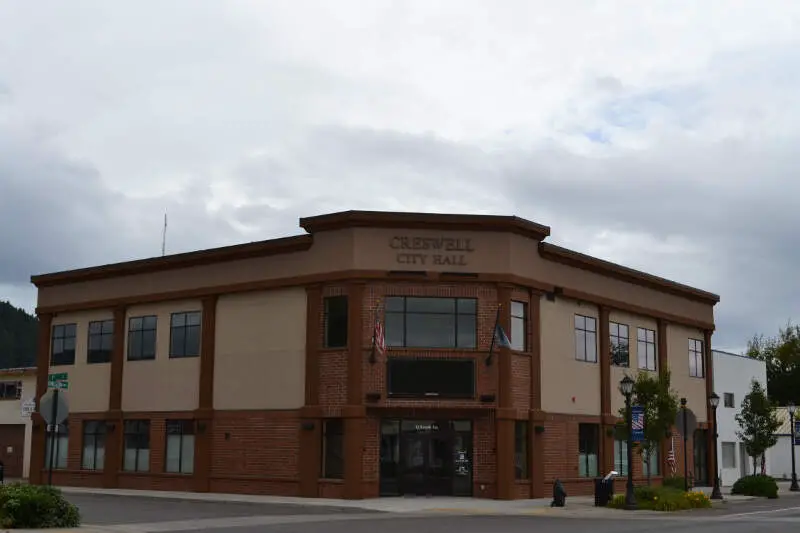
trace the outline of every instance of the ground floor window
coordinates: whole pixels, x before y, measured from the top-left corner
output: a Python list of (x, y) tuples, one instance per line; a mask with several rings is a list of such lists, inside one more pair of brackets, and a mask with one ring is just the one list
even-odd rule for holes
[(598, 460), (599, 438), (599, 424), (579, 424), (579, 477), (594, 477), (598, 476)]
[(48, 425), (45, 449), (45, 467), (49, 469), (52, 465), (52, 469), (66, 469), (68, 465), (69, 431), (69, 425), (67, 420), (63, 423), (58, 425), (55, 434), (55, 438), (53, 438), (53, 426)]
[(150, 422), (146, 420), (129, 420), (124, 422), (124, 439), (123, 470), (131, 472), (147, 472), (150, 468)]
[(344, 443), (344, 422), (340, 419), (328, 419), (323, 422), (322, 433), (322, 454), (321, 477), (328, 479), (342, 479), (344, 471), (344, 455), (343, 451)]
[(529, 467), (529, 421), (515, 421), (515, 478), (520, 480), (529, 479), (530, 474)]
[(658, 447), (656, 446), (650, 450), (649, 460), (645, 453), (642, 454), (642, 471), (644, 477), (651, 476), (658, 476), (660, 473), (660, 455)]
[(194, 420), (174, 420), (166, 422), (166, 439), (165, 472), (172, 473), (192, 474), (194, 465), (194, 448), (195, 444), (194, 425)]
[(106, 423), (103, 421), (85, 421), (83, 425), (83, 440), (81, 468), (87, 470), (103, 470), (104, 466), (106, 431)]
[(615, 439), (614, 444), (614, 470), (618, 472), (620, 476), (627, 476), (628, 472), (628, 447), (627, 440), (621, 439)]

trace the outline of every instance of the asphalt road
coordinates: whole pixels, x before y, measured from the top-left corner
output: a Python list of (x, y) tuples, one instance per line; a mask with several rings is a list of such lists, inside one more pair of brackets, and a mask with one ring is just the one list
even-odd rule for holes
[(202, 531), (206, 533), (362, 533), (449, 533), (517, 533), (621, 533), (647, 531), (703, 533), (796, 532), (800, 523), (800, 498), (784, 498), (772, 501), (761, 500), (727, 505), (721, 509), (638, 517), (635, 513), (620, 512), (619, 518), (585, 518), (586, 509), (572, 513), (568, 509), (555, 515), (510, 516), (461, 515), (455, 516), (438, 515), (416, 516), (405, 514), (371, 512), (359, 509), (296, 505), (189, 501), (157, 498), (78, 494), (66, 496), (80, 507), (86, 526), (97, 525), (112, 530), (115, 526), (126, 533), (182, 531)]

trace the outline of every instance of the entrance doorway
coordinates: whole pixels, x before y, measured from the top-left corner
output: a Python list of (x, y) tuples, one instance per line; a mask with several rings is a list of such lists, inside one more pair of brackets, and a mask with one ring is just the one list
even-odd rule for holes
[(447, 420), (416, 420), (386, 419), (381, 422), (380, 487), (382, 496), (399, 495), (439, 495), (472, 496), (472, 423), (468, 420), (453, 421)]

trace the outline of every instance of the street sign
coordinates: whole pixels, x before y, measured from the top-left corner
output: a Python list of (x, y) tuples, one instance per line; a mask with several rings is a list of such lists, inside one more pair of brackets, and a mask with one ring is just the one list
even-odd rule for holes
[(679, 433), (684, 436), (692, 436), (697, 427), (697, 419), (692, 410), (685, 407), (686, 423), (684, 428), (684, 416), (683, 409), (679, 409), (677, 416), (677, 428)]
[(50, 374), (48, 377), (48, 388), (51, 389), (68, 390), (69, 382), (68, 377), (68, 373), (65, 372), (61, 373)]
[(47, 424), (60, 424), (67, 419), (69, 412), (68, 403), (66, 397), (63, 393), (59, 393), (58, 389), (47, 391), (40, 400), (39, 405), (39, 412)]
[(35, 410), (36, 404), (35, 399), (29, 398), (22, 401), (21, 406), (21, 418), (29, 418)]

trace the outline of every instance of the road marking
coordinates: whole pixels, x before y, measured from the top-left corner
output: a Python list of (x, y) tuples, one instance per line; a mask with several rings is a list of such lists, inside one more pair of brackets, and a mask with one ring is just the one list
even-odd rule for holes
[(742, 517), (765, 514), (777, 513), (791, 511), (796, 511), (800, 510), (800, 507), (790, 507), (788, 508), (772, 509), (757, 511), (753, 511), (741, 513), (731, 514), (721, 516), (720, 519), (725, 519)]

